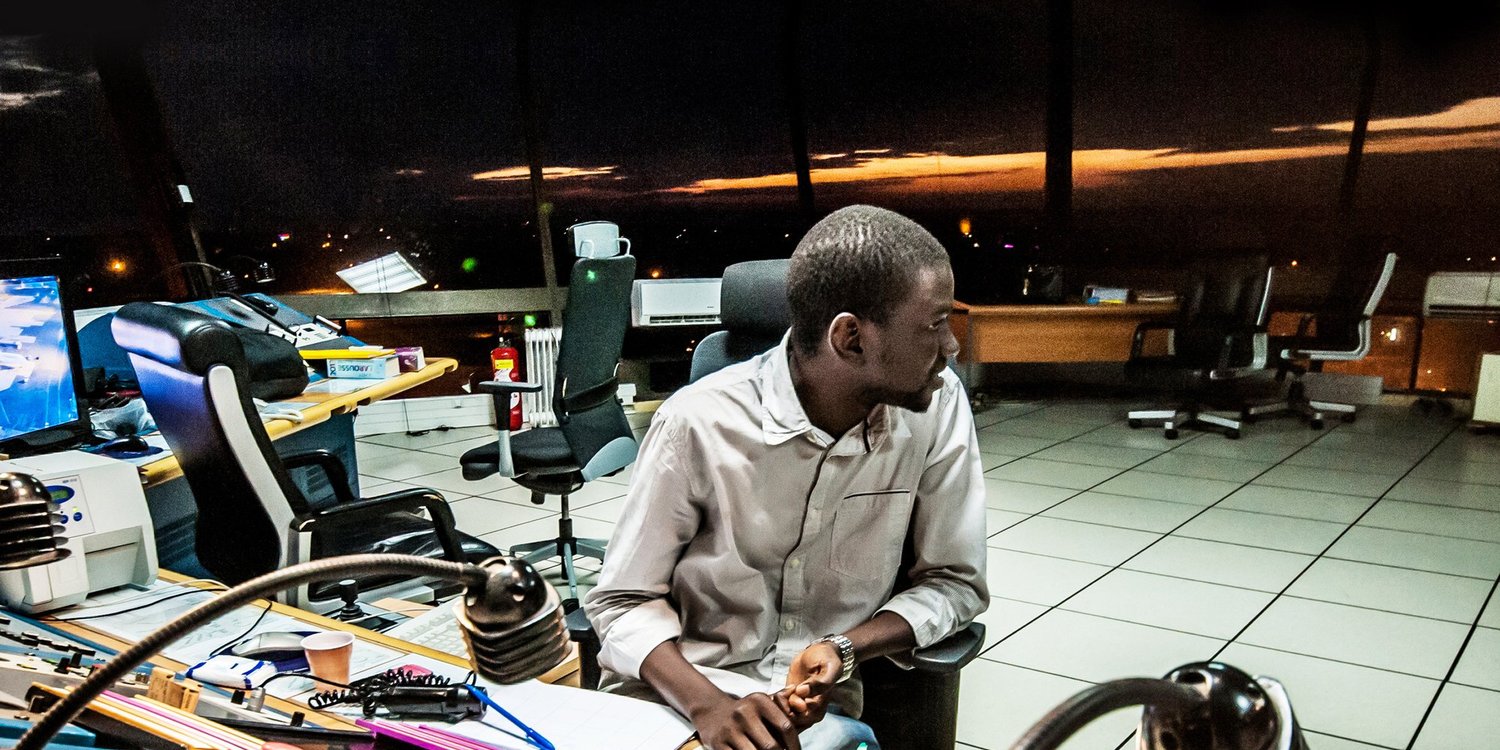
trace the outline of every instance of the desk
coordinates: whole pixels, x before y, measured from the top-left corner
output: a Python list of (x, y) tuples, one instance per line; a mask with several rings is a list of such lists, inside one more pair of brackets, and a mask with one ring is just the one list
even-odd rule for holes
[(949, 323), (960, 345), (959, 363), (1063, 363), (1124, 361), (1128, 359), (1135, 329), (1141, 322), (1172, 319), (1178, 309), (1176, 303), (1149, 303), (1114, 305), (973, 305), (957, 302)]
[[(325, 380), (312, 384), (307, 391), (286, 401), (313, 405), (300, 409), (304, 419), (300, 424), (281, 418), (264, 423), (267, 433), (273, 441), (327, 421), (335, 417), (352, 414), (360, 407), (392, 396), (456, 370), (458, 361), (448, 358), (432, 358), (423, 369), (382, 380), (365, 381), (368, 385), (349, 392), (331, 392), (319, 384), (330, 382)], [(148, 489), (182, 476), (182, 471), (175, 458), (168, 457), (145, 465), (141, 469), (144, 484)], [(342, 383), (361, 381), (332, 381)]]

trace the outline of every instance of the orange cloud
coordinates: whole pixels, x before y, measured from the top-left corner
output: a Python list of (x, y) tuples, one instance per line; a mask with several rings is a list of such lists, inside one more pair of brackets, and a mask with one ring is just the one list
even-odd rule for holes
[[(543, 167), (543, 179), (567, 179), (609, 176), (617, 169), (617, 165), (597, 167)], [(529, 179), (530, 172), (527, 166), (515, 166), (473, 174), (470, 179), (477, 181), (508, 181)]]
[[(1368, 124), (1368, 132), (1404, 130), (1453, 130), (1500, 126), (1500, 97), (1487, 97), (1467, 100), (1439, 112), (1407, 117), (1372, 119)], [(1354, 124), (1352, 120), (1320, 124), (1289, 126), (1274, 128), (1273, 132), (1294, 132), (1315, 130), (1345, 132), (1352, 132)]]

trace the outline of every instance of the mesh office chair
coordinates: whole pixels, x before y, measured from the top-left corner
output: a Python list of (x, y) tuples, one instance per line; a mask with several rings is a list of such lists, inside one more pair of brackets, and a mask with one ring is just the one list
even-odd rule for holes
[[(1125, 372), (1130, 380), (1172, 393), (1178, 403), (1173, 407), (1129, 411), (1128, 426), (1138, 429), (1146, 420), (1161, 420), (1166, 439), (1176, 439), (1185, 426), (1220, 430), (1231, 439), (1239, 438), (1242, 420), (1207, 413), (1213, 407), (1241, 409), (1251, 386), (1270, 387), (1250, 377), (1267, 366), (1266, 328), (1271, 271), (1266, 256), (1255, 254), (1229, 258), (1217, 257), (1195, 264), (1189, 285), (1180, 296), (1178, 318), (1174, 321), (1150, 321), (1137, 326)], [(1143, 353), (1146, 334), (1155, 329), (1169, 332), (1169, 352), (1163, 356), (1148, 356)]]
[(1294, 374), (1285, 399), (1249, 407), (1244, 411), (1247, 421), (1266, 415), (1288, 412), (1299, 414), (1314, 429), (1322, 429), (1326, 415), (1337, 414), (1346, 422), (1354, 421), (1357, 407), (1352, 404), (1308, 399), (1302, 375), (1310, 371), (1320, 371), (1325, 361), (1358, 361), (1369, 353), (1373, 340), (1373, 315), (1391, 280), (1398, 256), (1393, 252), (1386, 252), (1378, 256), (1343, 265), (1331, 286), (1327, 299), (1318, 311), (1303, 316), (1293, 337), (1276, 337), (1271, 340), (1271, 349), (1278, 359), (1277, 379), (1282, 380), (1288, 372)]
[[(913, 668), (906, 671), (887, 658), (864, 662), (859, 668), (865, 692), (865, 709), (862, 719), (872, 727), (884, 750), (950, 750), (955, 746), (959, 688), (959, 670), (976, 657), (984, 642), (984, 625), (976, 622), (945, 640), (906, 657)], [(791, 324), (786, 292), (787, 259), (741, 262), (724, 269), (720, 309), (724, 330), (708, 335), (694, 351), (689, 378), (693, 381), (727, 366), (748, 359), (777, 345)], [(598, 639), (581, 608), (567, 616), (570, 633), (581, 646), (583, 686), (596, 688), (599, 680)], [(910, 567), (915, 558), (909, 539), (903, 554), (903, 570)], [(905, 580), (896, 582), (896, 589), (905, 588)]]
[[(342, 462), (326, 450), (278, 457), (246, 389), (248, 366), (240, 340), (224, 322), (200, 313), (169, 305), (132, 303), (120, 308), (111, 324), (115, 340), (128, 353), (147, 406), (182, 469), (197, 506), (195, 549), (199, 560), (212, 575), (232, 585), (298, 562), (346, 554), (384, 552), (477, 562), (500, 553), (491, 545), (455, 531), (452, 513), (444, 497), (431, 489), (413, 488), (364, 499), (354, 497)], [(315, 467), (325, 472), (335, 498), (316, 502), (304, 496), (287, 472), (287, 467)], [(337, 581), (323, 581), (304, 585), (282, 595), (290, 605), (307, 608), (338, 601)], [(410, 594), (411, 581), (397, 576), (356, 577), (361, 591), (371, 596)]]
[(620, 471), (635, 460), (638, 446), (616, 395), (618, 382), (615, 376), (629, 314), (630, 289), (635, 270), (633, 255), (580, 260), (573, 267), (558, 356), (553, 401), (558, 426), (535, 428), (511, 435), (507, 418), (511, 394), (541, 391), (540, 383), (486, 382), (479, 389), (494, 396), (500, 438), (496, 443), (468, 450), (460, 459), (464, 479), (474, 481), (499, 473), (532, 491), (532, 503), (543, 504), (545, 495), (558, 495), (561, 501), (558, 537), (515, 546), (509, 552), (534, 564), (555, 555), (561, 558), (572, 602), (579, 598), (573, 559), (580, 555), (603, 561), (606, 540), (575, 537), (567, 498), (587, 482)]

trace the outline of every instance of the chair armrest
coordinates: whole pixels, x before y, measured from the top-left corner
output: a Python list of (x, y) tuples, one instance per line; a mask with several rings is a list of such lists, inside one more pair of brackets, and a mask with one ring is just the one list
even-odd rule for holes
[(985, 625), (976, 622), (937, 643), (912, 653), (909, 658), (912, 668), (923, 672), (946, 673), (957, 672), (973, 660), (981, 651), (985, 638)]
[(454, 562), (464, 562), (462, 546), (457, 535), (453, 514), (446, 500), (432, 489), (410, 488), (382, 495), (341, 504), (295, 517), (291, 528), (298, 532), (310, 532), (321, 526), (338, 526), (375, 519), (395, 511), (427, 511), (446, 558)]
[(583, 608), (580, 607), (564, 615), (570, 638), (579, 645), (580, 671), (580, 687), (591, 690), (597, 689), (600, 680), (601, 670), (598, 660), (601, 644), (597, 633), (588, 619)]
[(314, 466), (321, 468), (325, 473), (339, 506), (358, 501), (349, 484), (347, 469), (341, 460), (324, 448), (296, 453), (281, 457), (282, 464), (288, 468), (300, 468)]
[(510, 432), (510, 423), (507, 417), (511, 410), (510, 396), (522, 393), (536, 393), (541, 391), (543, 387), (542, 383), (502, 381), (485, 381), (477, 384), (477, 388), (480, 392), (490, 394), (493, 400), (498, 428), (501, 432)]
[(1130, 356), (1131, 360), (1141, 359), (1146, 333), (1153, 330), (1176, 330), (1177, 324), (1173, 321), (1144, 321), (1138, 325), (1133, 335)]
[[(1267, 352), (1268, 344), (1266, 326), (1252, 326), (1226, 332), (1219, 353), (1218, 361), (1210, 376), (1215, 379), (1231, 377), (1244, 370), (1259, 370), (1265, 367), (1268, 359)], [(1231, 361), (1236, 342), (1247, 339), (1252, 349), (1252, 361), (1245, 365), (1233, 365)]]

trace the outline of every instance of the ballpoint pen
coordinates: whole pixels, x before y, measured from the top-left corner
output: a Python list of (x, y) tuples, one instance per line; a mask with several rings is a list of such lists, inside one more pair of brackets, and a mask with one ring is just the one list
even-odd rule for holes
[(527, 740), (542, 750), (556, 750), (555, 746), (547, 739), (523, 723), (488, 696), (486, 692), (477, 686), (468, 684), (469, 691), (482, 703), (498, 712), (523, 732)]

